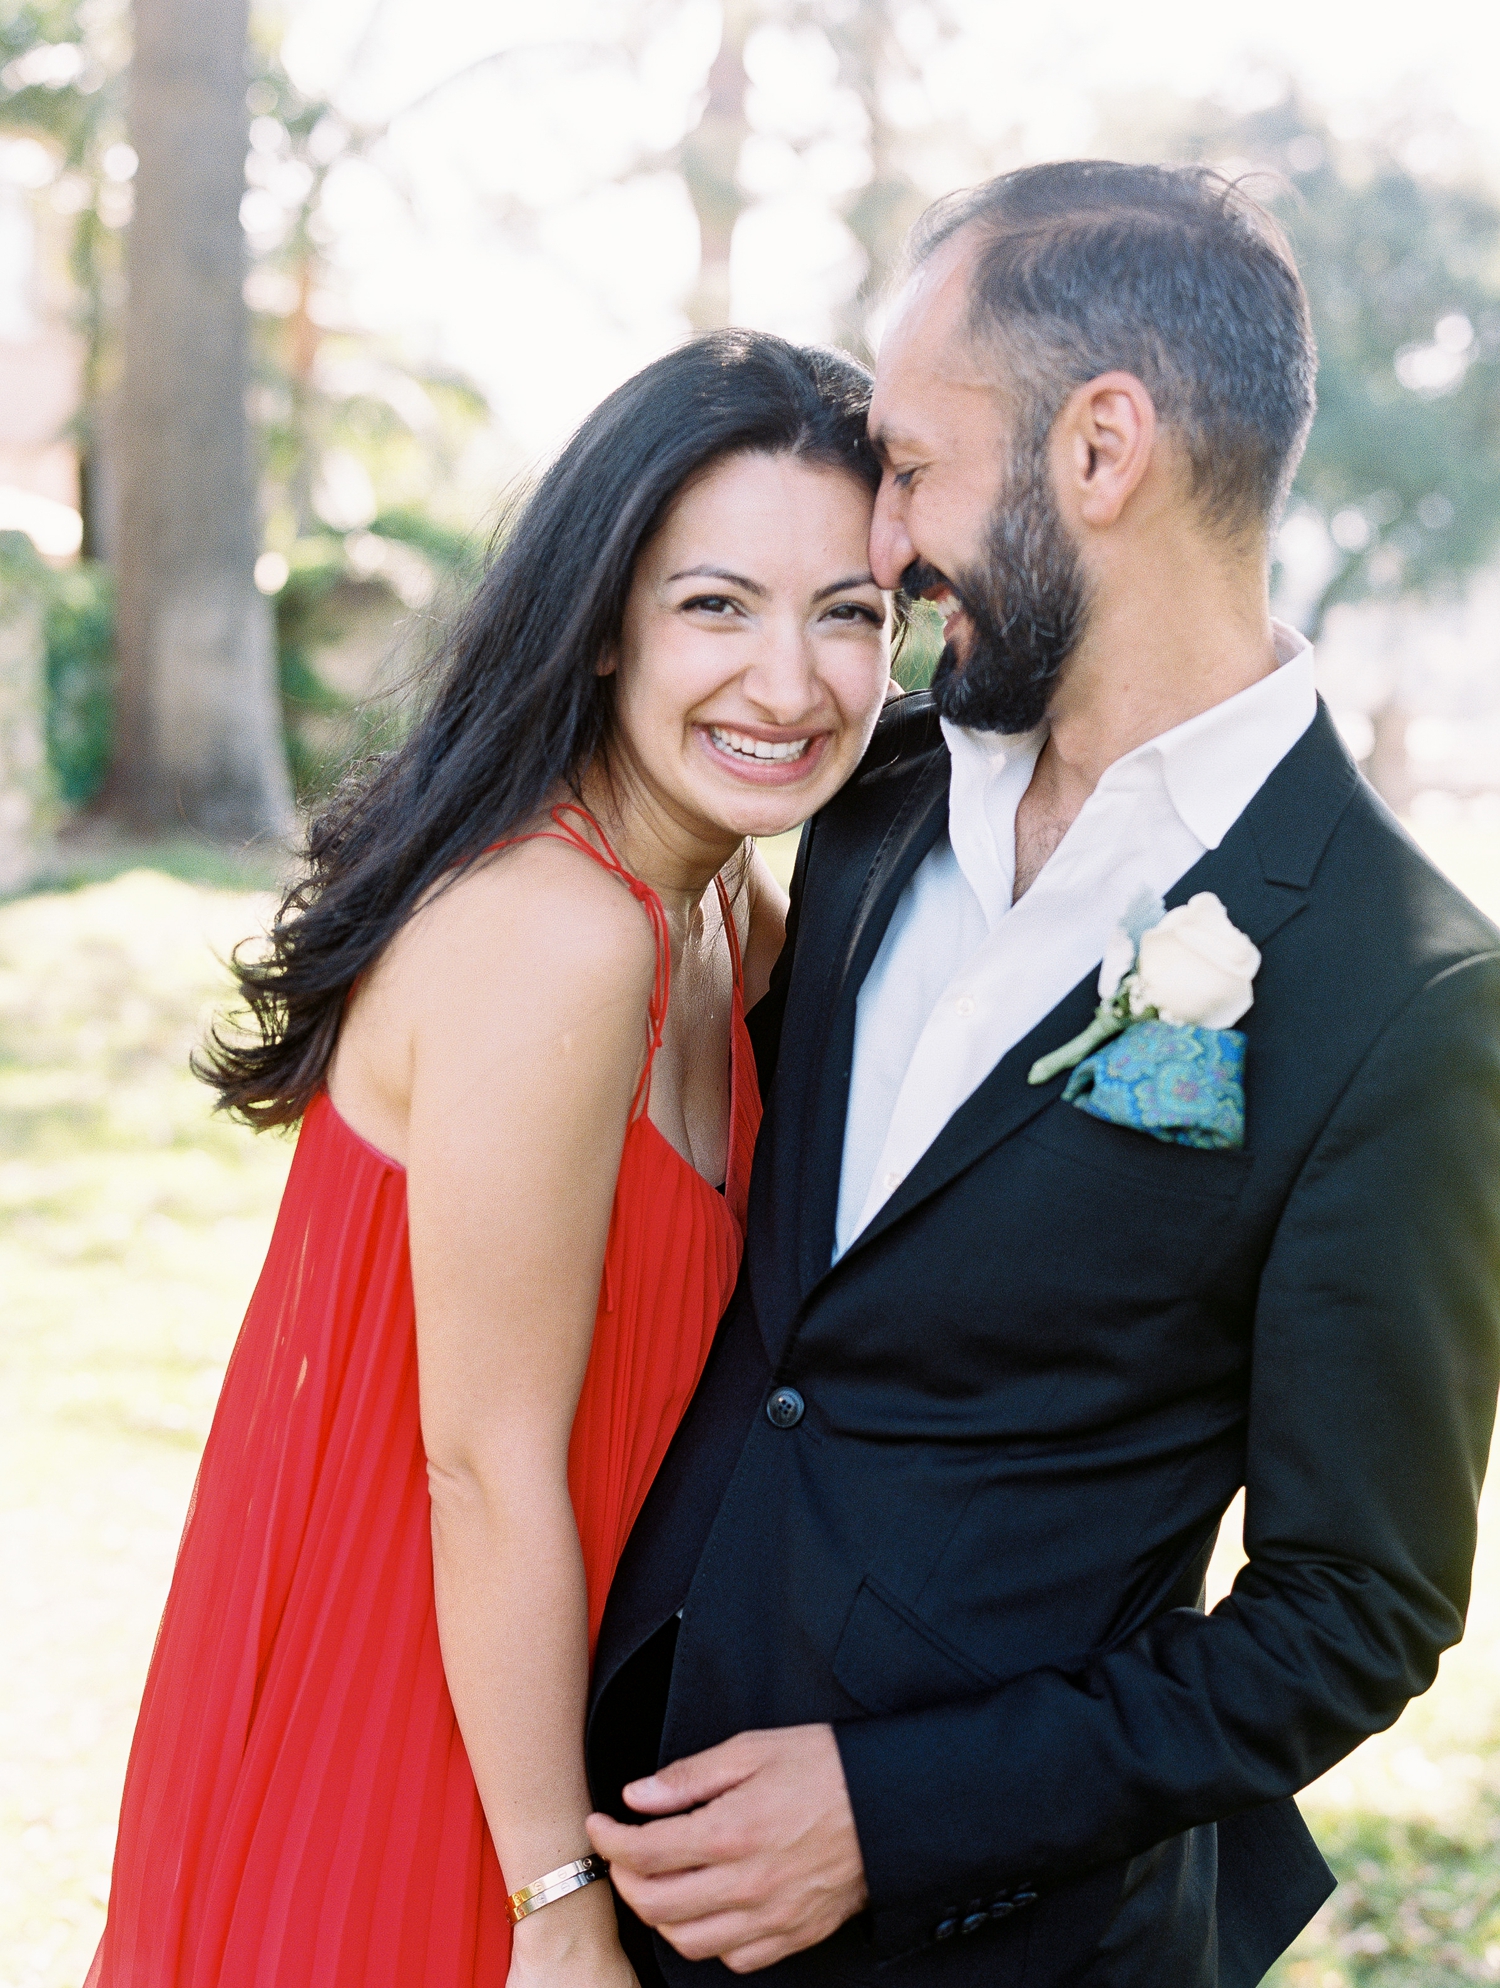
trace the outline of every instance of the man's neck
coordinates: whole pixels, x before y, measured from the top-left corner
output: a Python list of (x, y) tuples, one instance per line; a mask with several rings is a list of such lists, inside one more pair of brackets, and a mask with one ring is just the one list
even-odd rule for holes
[(1096, 605), (1083, 640), (1065, 667), (1049, 711), (1049, 735), (1017, 813), (1015, 899), (1024, 893), (1062, 839), (1108, 767), (1132, 751), (1245, 690), (1274, 671), (1277, 660), (1263, 582), (1258, 574), (1188, 572), (1177, 590), (1160, 567), (1155, 576)]

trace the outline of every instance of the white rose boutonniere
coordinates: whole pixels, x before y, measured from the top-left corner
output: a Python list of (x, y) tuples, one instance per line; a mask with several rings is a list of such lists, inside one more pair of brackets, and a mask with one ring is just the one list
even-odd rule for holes
[(1231, 923), (1224, 905), (1215, 894), (1204, 892), (1169, 912), (1162, 912), (1159, 901), (1144, 913), (1136, 906), (1109, 940), (1100, 974), (1100, 1005), (1090, 1026), (1070, 1042), (1034, 1063), (1027, 1081), (1036, 1086), (1079, 1063), (1101, 1045), (1139, 1022), (1158, 1020), (1173, 1026), (1227, 1030), (1247, 1012), (1253, 1001), (1253, 982), (1262, 958), (1252, 941)]
[(1222, 1029), (1231, 1027), (1252, 1007), (1252, 984), (1262, 959), (1254, 944), (1230, 922), (1225, 907), (1214, 893), (1199, 893), (1141, 934), (1129, 997), (1132, 1014), (1140, 1019), (1151, 1012), (1168, 1024)]

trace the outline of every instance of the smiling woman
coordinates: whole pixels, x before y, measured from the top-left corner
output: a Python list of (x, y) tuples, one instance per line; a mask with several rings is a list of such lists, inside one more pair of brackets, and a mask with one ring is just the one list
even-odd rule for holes
[[(239, 976), (260, 1035), (218, 1044), (211, 1074), (225, 1105), (257, 1125), (296, 1121), (321, 1085), (351, 990), (424, 900), (506, 838), (535, 825), (560, 796), (632, 776), (633, 748), (621, 731), (621, 699), (629, 695), (627, 615), (640, 627), (648, 567), (658, 588), (678, 574), (670, 611), (653, 604), (658, 636), (674, 619), (703, 633), (712, 623), (754, 632), (735, 648), (756, 653), (742, 703), (709, 719), (769, 743), (786, 742), (785, 686), (773, 685), (773, 708), (749, 708), (773, 674), (786, 674), (785, 621), (792, 580), (777, 579), (775, 609), (742, 582), (768, 583), (745, 556), (796, 557), (803, 628), (812, 627), (813, 591), (827, 592), (825, 632), (859, 621), (872, 705), (853, 727), (845, 661), (816, 700), (817, 732), (841, 730), (840, 750), (821, 749), (781, 806), (751, 804), (749, 787), (736, 787), (739, 834), (775, 834), (810, 815), (855, 766), (886, 686), (885, 600), (868, 575), (868, 518), (881, 473), (865, 432), (871, 381), (852, 360), (736, 329), (695, 339), (627, 381), (589, 416), (512, 520), (499, 555), (434, 663), (429, 708), (402, 748), (351, 782), (311, 828), (307, 866), (273, 931), (271, 957), (243, 962)], [(723, 479), (758, 461), (745, 486), (749, 509), (722, 500)], [(699, 513), (690, 548), (656, 563), (663, 544)], [(842, 639), (820, 631), (815, 644), (822, 659), (848, 655)], [(808, 546), (800, 538), (830, 502), (839, 523), (817, 519)], [(698, 700), (711, 694), (712, 672), (694, 677)], [(824, 549), (828, 561), (809, 577), (812, 546)], [(782, 507), (789, 489), (824, 495)]]
[(867, 567), (876, 468), (864, 436), (868, 378), (844, 359), (734, 332), (691, 343), (624, 386), (586, 423), (530, 499), (443, 658), (430, 706), (407, 741), (313, 825), (309, 869), (282, 906), (267, 953), (238, 967), (256, 1030), (215, 1040), (207, 1073), (223, 1103), (256, 1123), (304, 1122), (270, 1252), (225, 1379), (147, 1684), (125, 1792), (108, 1925), (89, 1988), (253, 1987), (400, 1988), (633, 1988), (599, 1860), (590, 1855), (581, 1732), (588, 1665), (617, 1558), (698, 1379), (739, 1268), (759, 1100), (746, 1016), (780, 947), (786, 897), (752, 846), (813, 814), (859, 763), (889, 683), (888, 605)]
[(869, 491), (845, 472), (785, 455), (756, 452), (732, 457), (710, 469), (682, 495), (642, 554), (624, 615), (618, 653), (620, 674), (613, 768), (666, 779), (669, 759), (682, 807), (729, 815), (747, 834), (774, 835), (806, 816), (809, 792), (846, 780), (863, 749), (872, 688), (885, 686), (888, 606), (868, 569)]

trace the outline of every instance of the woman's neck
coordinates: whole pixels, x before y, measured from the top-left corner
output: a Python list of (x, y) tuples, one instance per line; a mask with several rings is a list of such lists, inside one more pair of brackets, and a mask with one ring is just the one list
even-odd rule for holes
[(624, 867), (654, 890), (662, 902), (672, 934), (674, 954), (697, 928), (702, 900), (714, 878), (744, 844), (727, 830), (710, 831), (707, 824), (687, 823), (636, 783), (591, 768), (579, 783), (582, 802), (598, 823)]

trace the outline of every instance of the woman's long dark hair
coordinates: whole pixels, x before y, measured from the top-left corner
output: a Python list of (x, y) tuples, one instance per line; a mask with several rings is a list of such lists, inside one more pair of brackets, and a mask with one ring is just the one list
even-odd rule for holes
[(533, 820), (562, 785), (572, 788), (611, 735), (616, 679), (596, 667), (618, 637), (638, 556), (687, 482), (728, 456), (752, 453), (782, 454), (849, 471), (875, 490), (880, 473), (865, 434), (870, 376), (843, 355), (734, 329), (698, 338), (642, 370), (593, 411), (541, 479), (437, 658), (433, 694), (404, 743), (348, 782), (310, 827), (304, 872), (286, 893), (262, 954), (235, 957), (234, 969), (255, 1028), (241, 1035), (215, 1030), (197, 1072), (219, 1092), (218, 1105), (259, 1126), (296, 1122), (324, 1081), (349, 992), (433, 887)]

